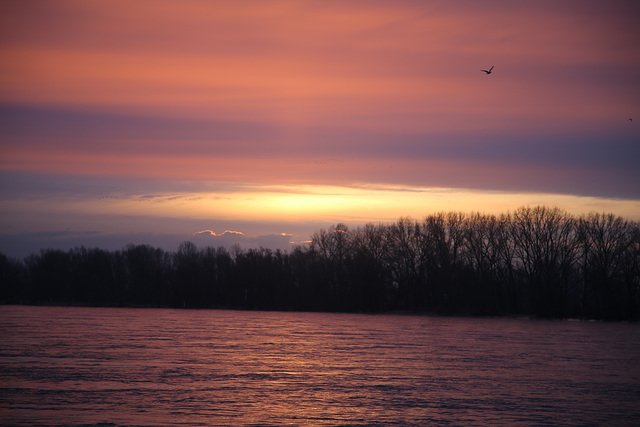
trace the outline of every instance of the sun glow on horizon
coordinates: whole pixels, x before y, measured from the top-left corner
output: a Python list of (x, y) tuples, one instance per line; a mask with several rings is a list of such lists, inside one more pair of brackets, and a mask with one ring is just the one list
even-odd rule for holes
[[(496, 192), (463, 189), (398, 186), (347, 186), (301, 185), (278, 186), (266, 185), (252, 185), (229, 190), (174, 193), (158, 192), (152, 195), (128, 194), (114, 194), (90, 199), (70, 196), (60, 200), (49, 200), (46, 205), (49, 212), (63, 214), (67, 212), (90, 215), (105, 214), (127, 216), (226, 220), (230, 225), (235, 221), (299, 222), (338, 223), (392, 222), (402, 217), (422, 218), (432, 213), (454, 211), (467, 213), (476, 212), (491, 214), (506, 213), (522, 206), (541, 205), (556, 206), (578, 216), (591, 212), (609, 212), (634, 220), (640, 220), (640, 201), (610, 199), (557, 194)], [(10, 202), (16, 216), (24, 215), (38, 206), (44, 206), (42, 201), (17, 200)], [(198, 232), (218, 235), (208, 228)], [(240, 233), (228, 228), (224, 233)]]

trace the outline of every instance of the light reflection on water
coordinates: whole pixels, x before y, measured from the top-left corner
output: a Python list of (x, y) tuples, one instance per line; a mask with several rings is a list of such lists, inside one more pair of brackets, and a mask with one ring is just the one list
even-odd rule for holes
[(592, 323), (519, 319), (463, 318), (398, 315), (370, 315), (192, 310), (0, 306), (0, 424), (14, 425), (248, 425), (634, 425), (640, 417), (640, 325), (625, 323)]

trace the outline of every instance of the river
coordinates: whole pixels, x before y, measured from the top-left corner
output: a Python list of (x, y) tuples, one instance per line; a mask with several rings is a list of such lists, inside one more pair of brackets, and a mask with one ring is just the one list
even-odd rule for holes
[(169, 309), (0, 306), (0, 424), (15, 426), (81, 426), (340, 425), (481, 425), (640, 425), (640, 325), (635, 323), (427, 316)]

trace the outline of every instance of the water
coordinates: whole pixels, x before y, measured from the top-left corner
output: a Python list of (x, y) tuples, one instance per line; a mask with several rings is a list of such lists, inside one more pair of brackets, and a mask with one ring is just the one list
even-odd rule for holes
[(192, 310), (0, 306), (0, 425), (116, 425), (139, 426), (184, 425), (527, 425), (640, 425), (640, 324), (598, 323), (517, 319), (487, 319), (392, 315), (368, 315)]

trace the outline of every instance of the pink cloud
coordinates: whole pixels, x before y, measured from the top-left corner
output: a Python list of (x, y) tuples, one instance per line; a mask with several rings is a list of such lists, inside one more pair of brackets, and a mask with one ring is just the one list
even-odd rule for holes
[(217, 235), (214, 231), (210, 230), (203, 230), (193, 233), (194, 236), (206, 236), (219, 237), (227, 235), (231, 235), (244, 236), (244, 233), (237, 231), (230, 230), (226, 230), (222, 233)]
[(292, 234), (286, 233), (259, 235), (246, 235), (241, 232), (230, 230), (226, 230), (222, 233), (218, 234), (211, 230), (203, 230), (192, 234), (196, 237), (195, 241), (198, 245), (211, 246), (223, 246), (229, 248), (238, 246), (244, 249), (253, 248), (267, 248), (275, 250), (277, 249), (287, 251), (291, 249), (291, 245), (295, 243), (291, 241)]

